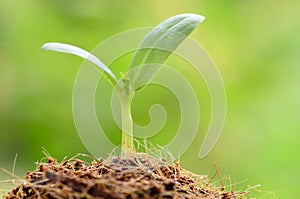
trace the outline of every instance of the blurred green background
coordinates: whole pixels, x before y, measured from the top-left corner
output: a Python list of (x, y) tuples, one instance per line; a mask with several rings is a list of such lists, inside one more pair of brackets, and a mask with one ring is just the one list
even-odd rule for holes
[[(13, 0), (9, 1), (1, 0), (0, 6), (0, 166), (11, 171), (15, 154), (18, 153), (16, 173), (21, 176), (25, 176), (25, 171), (35, 169), (34, 162), (43, 158), (42, 147), (46, 148), (52, 155), (60, 160), (65, 156), (70, 157), (77, 153), (88, 153), (77, 135), (72, 116), (72, 91), (76, 73), (83, 59), (56, 53), (45, 53), (40, 50), (41, 45), (48, 41), (57, 41), (75, 44), (91, 51), (97, 44), (109, 37), (122, 31), (143, 27), (152, 27), (170, 16), (185, 12), (193, 12), (207, 16), (206, 21), (197, 28), (191, 36), (207, 50), (217, 65), (225, 83), (227, 98), (227, 113), (225, 126), (220, 140), (210, 155), (201, 161), (197, 157), (198, 151), (203, 139), (203, 133), (207, 128), (210, 115), (209, 97), (201, 78), (196, 86), (199, 92), (202, 119), (200, 123), (199, 135), (190, 148), (181, 159), (183, 166), (196, 173), (207, 173), (212, 175), (215, 170), (213, 163), (217, 162), (223, 175), (230, 175), (232, 187), (237, 190), (244, 190), (249, 185), (261, 184), (258, 190), (276, 192), (276, 198), (297, 198), (300, 182), (300, 133), (299, 114), (300, 106), (300, 69), (299, 65), (300, 53), (300, 1), (277, 2), (269, 0), (263, 1), (201, 1), (197, 0), (183, 1), (176, 0), (154, 1), (123, 1), (93, 0), (89, 1), (75, 0), (59, 0), (41, 1), (35, 0), (19, 1)], [(162, 95), (150, 95), (156, 91), (155, 87), (151, 87), (137, 97), (137, 104), (133, 109), (135, 121), (145, 125), (149, 119), (147, 115), (147, 106), (153, 101), (168, 105), (167, 110), (172, 111), (177, 103), (167, 92), (159, 91)], [(117, 143), (120, 138), (119, 130), (102, 113), (99, 108), (100, 121), (106, 124), (108, 132), (116, 133), (112, 138)], [(173, 132), (179, 120), (175, 113), (173, 115), (164, 132)], [(109, 105), (109, 96), (96, 96), (100, 103)], [(127, 65), (128, 58), (116, 60), (116, 65)], [(260, 198), (267, 193), (259, 191), (250, 196)], [(168, 135), (154, 142), (167, 143)], [(170, 62), (185, 65), (174, 57)], [(264, 198), (273, 198), (275, 194), (267, 194)], [(1, 174), (2, 179), (8, 179), (7, 175)], [(191, 74), (194, 83), (198, 79)], [(227, 179), (226, 185), (230, 184)]]

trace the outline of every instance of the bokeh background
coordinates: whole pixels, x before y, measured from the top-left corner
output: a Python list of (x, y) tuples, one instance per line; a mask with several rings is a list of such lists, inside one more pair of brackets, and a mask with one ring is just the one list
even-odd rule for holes
[[(0, 6), (0, 166), (12, 171), (14, 158), (17, 152), (16, 174), (24, 177), (25, 171), (35, 169), (35, 162), (43, 158), (42, 147), (46, 148), (50, 154), (60, 160), (66, 156), (70, 157), (78, 153), (88, 153), (77, 134), (72, 117), (72, 90), (77, 71), (83, 59), (56, 53), (45, 53), (40, 50), (41, 45), (48, 41), (57, 41), (75, 44), (90, 51), (102, 41), (119, 32), (135, 28), (154, 26), (163, 20), (173, 15), (185, 12), (193, 12), (207, 16), (206, 21), (197, 28), (191, 36), (207, 50), (217, 65), (223, 78), (227, 96), (227, 112), (226, 121), (222, 135), (214, 150), (202, 161), (196, 157), (210, 118), (210, 108), (209, 97), (202, 80), (183, 69), (196, 85), (202, 117), (199, 134), (191, 147), (181, 158), (183, 166), (196, 173), (207, 173), (212, 176), (215, 171), (214, 160), (218, 164), (222, 175), (230, 176), (232, 188), (238, 190), (244, 190), (249, 186), (262, 185), (250, 196), (260, 198), (297, 198), (300, 182), (300, 133), (299, 114), (300, 108), (300, 69), (299, 65), (300, 53), (300, 1), (268, 1), (200, 1), (196, 0), (184, 1), (174, 0), (156, 1), (123, 1), (93, 0), (89, 1), (77, 0), (61, 0), (41, 1), (35, 0), (19, 1), (13, 0), (9, 1), (1, 0)], [(171, 112), (176, 110), (177, 101), (168, 92), (160, 91), (154, 86), (137, 96), (136, 104), (133, 108), (135, 120), (142, 125), (148, 123), (147, 108), (153, 102), (159, 102), (166, 105), (172, 116), (164, 130), (164, 136), (152, 140), (156, 143), (163, 144), (168, 142), (168, 132), (172, 133), (179, 122), (177, 114)], [(110, 121), (109, 113), (101, 111), (101, 106), (106, 107), (110, 102), (108, 96), (99, 95), (99, 120), (104, 123), (111, 139), (117, 144), (120, 139), (119, 129)], [(112, 65), (127, 66), (128, 58), (121, 59)], [(175, 57), (168, 62), (178, 66), (185, 65)], [(104, 83), (99, 92), (109, 92), (109, 85)], [(2, 180), (10, 177), (0, 172)], [(230, 185), (229, 180), (225, 180), (225, 185)], [(114, 71), (119, 72), (120, 68), (115, 67)], [(161, 95), (152, 95), (157, 91)]]

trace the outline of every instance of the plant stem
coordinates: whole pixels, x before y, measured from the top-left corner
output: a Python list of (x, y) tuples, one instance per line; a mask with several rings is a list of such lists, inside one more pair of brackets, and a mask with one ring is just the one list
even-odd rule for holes
[(133, 139), (133, 122), (131, 112), (131, 95), (125, 93), (123, 89), (118, 89), (117, 88), (119, 97), (121, 108), (122, 128), (122, 142), (121, 147), (122, 151), (122, 155), (130, 154), (135, 152), (134, 144)]

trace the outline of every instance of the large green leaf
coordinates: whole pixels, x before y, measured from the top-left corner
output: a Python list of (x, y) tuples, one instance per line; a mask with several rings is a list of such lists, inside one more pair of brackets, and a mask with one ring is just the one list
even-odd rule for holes
[(65, 44), (53, 42), (49, 42), (51, 43), (45, 43), (42, 47), (43, 50), (48, 50), (66, 53), (76, 55), (85, 59), (96, 65), (100, 70), (104, 72), (104, 76), (114, 85), (116, 84), (117, 80), (116, 76), (113, 74), (111, 70), (94, 55), (80, 48), (69, 44)]
[(134, 55), (131, 61), (130, 67), (129, 80), (131, 85), (134, 90), (138, 89), (140, 80), (145, 83), (151, 79), (155, 74), (159, 68), (159, 65), (150, 65), (153, 67), (138, 67), (147, 64), (163, 64), (172, 53), (192, 31), (206, 18), (202, 16), (195, 14), (180, 14), (167, 19), (161, 23), (150, 32), (144, 39), (139, 46)]

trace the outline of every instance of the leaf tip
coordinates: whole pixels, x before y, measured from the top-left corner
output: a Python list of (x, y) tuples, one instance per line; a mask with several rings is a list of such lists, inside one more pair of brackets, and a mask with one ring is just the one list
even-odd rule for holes
[(41, 48), (41, 50), (47, 51), (45, 50), (51, 50), (51, 45), (52, 47), (53, 42), (46, 42), (48, 43), (44, 43)]
[(41, 46), (41, 50), (47, 50), (47, 43), (46, 43)]
[(193, 20), (198, 22), (199, 24), (203, 22), (206, 18), (207, 17), (198, 14), (192, 13), (186, 13), (182, 15), (187, 15), (188, 17), (193, 19)]

